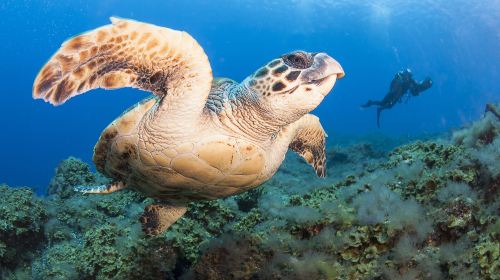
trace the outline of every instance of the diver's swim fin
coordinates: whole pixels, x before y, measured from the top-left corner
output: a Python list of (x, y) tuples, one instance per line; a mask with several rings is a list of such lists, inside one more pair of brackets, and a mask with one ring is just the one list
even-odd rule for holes
[(367, 108), (371, 106), (372, 105), (371, 102), (373, 101), (369, 100), (368, 102), (360, 106), (363, 108)]
[(367, 108), (374, 105), (381, 106), (381, 101), (378, 101), (368, 100), (368, 102), (360, 106), (363, 108)]
[(367, 103), (366, 103), (360, 106), (363, 108), (367, 108), (375, 104), (372, 103), (375, 103), (371, 100), (368, 100)]

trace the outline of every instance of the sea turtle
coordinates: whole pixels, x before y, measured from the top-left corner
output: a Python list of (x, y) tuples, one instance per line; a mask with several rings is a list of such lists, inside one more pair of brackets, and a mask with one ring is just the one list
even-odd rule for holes
[(317, 117), (307, 113), (319, 105), (332, 88), (337, 78), (345, 76), (341, 66), (327, 54), (296, 51), (276, 58), (239, 83), (226, 78), (213, 79), (211, 67), (204, 51), (188, 33), (131, 20), (111, 18), (112, 23), (75, 37), (65, 42), (40, 71), (33, 85), (33, 97), (58, 106), (75, 96), (96, 88), (114, 89), (128, 86), (151, 92), (153, 96), (138, 103), (112, 122), (102, 133), (95, 147), (93, 160), (98, 171), (113, 179), (113, 183), (103, 186), (75, 188), (83, 193), (108, 193), (129, 187), (157, 199), (158, 203), (147, 206), (140, 219), (145, 233), (152, 235), (161, 233), (185, 213), (189, 201), (216, 199), (234, 195), (259, 186), (276, 172), (289, 148), (301, 155), (315, 170), (318, 176), (325, 177), (325, 133)]

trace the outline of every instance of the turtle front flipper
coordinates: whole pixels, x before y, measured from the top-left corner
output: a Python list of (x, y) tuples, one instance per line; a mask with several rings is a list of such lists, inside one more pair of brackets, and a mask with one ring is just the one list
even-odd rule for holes
[(151, 204), (146, 207), (143, 213), (140, 218), (140, 221), (142, 225), (143, 232), (151, 236), (160, 234), (170, 227), (174, 223), (185, 214), (187, 208), (186, 206), (165, 204)]
[(123, 182), (119, 181), (108, 184), (97, 186), (76, 186), (74, 187), (74, 191), (89, 194), (107, 194), (112, 193), (116, 191), (121, 190), (126, 188), (126, 186)]
[(296, 122), (290, 125), (291, 131), (289, 132), (292, 139), (288, 147), (304, 158), (314, 169), (319, 177), (326, 177), (326, 159), (325, 144), (327, 135), (322, 127), (318, 117), (310, 114), (306, 114)]
[(112, 24), (95, 29), (70, 39), (64, 43), (40, 71), (33, 85), (33, 98), (42, 99), (54, 105), (59, 105), (71, 98), (96, 88), (115, 89), (125, 87), (132, 87), (151, 92), (160, 97), (169, 97), (160, 104), (169, 103), (175, 103), (166, 106), (177, 109), (181, 108), (189, 116), (202, 112), (211, 87), (212, 75), (211, 67), (203, 48), (188, 33), (141, 22), (115, 18), (111, 18)]

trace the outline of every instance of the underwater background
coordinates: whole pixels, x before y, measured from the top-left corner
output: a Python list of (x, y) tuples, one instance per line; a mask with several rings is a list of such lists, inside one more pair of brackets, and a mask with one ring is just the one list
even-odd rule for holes
[[(266, 1), (243, 0), (239, 1), (18, 1), (0, 1), (2, 102), (0, 108), (2, 159), (0, 184), (0, 279), (421, 279), (500, 279), (500, 234), (498, 190), (500, 183), (500, 128), (498, 103), (500, 99), (500, 0), (471, 1), (391, 0), (330, 1), (326, 0)], [(326, 52), (341, 63), (346, 75), (313, 113), (319, 116), (328, 135), (328, 167), (326, 179), (317, 179), (312, 169), (301, 159), (290, 152), (277, 174), (260, 188), (228, 199), (191, 204), (187, 213), (162, 236), (149, 238), (142, 234), (138, 220), (142, 210), (151, 200), (128, 190), (105, 196), (89, 196), (73, 193), (72, 186), (100, 184), (108, 180), (96, 172), (91, 160), (93, 147), (103, 129), (126, 109), (149, 94), (131, 88), (112, 91), (96, 90), (57, 107), (31, 98), (33, 81), (39, 70), (64, 41), (75, 35), (109, 23), (109, 16), (129, 18), (189, 32), (207, 52), (215, 77), (227, 77), (240, 81), (273, 58), (294, 50)], [(381, 113), (381, 127), (377, 129), (375, 108), (359, 108), (369, 99), (383, 99), (395, 72), (409, 67), (418, 81), (431, 76), (434, 86), (418, 96)]]

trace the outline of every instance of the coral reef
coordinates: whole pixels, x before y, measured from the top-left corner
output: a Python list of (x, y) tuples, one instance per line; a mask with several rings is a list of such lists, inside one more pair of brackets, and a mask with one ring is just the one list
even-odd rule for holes
[(498, 189), (500, 184), (500, 123), (495, 106), (490, 105), (483, 118), (468, 127), (455, 131), (450, 139), (432, 139), (408, 143), (386, 152), (366, 142), (336, 147), (328, 154), (333, 160), (329, 166), (329, 179), (313, 179), (311, 168), (295, 155), (289, 154), (281, 169), (273, 178), (257, 189), (227, 199), (190, 203), (188, 212), (162, 236), (145, 237), (140, 230), (138, 218), (143, 209), (151, 200), (129, 189), (103, 196), (75, 194), (70, 187), (81, 184), (101, 184), (105, 178), (90, 171), (89, 166), (74, 158), (62, 162), (49, 186), (48, 197), (37, 199), (29, 189), (16, 189), (0, 186), (1, 207), (0, 218), (0, 278), (11, 279), (257, 279), (498, 279), (500, 274), (500, 233)]
[(18, 264), (30, 260), (43, 243), (43, 230), (47, 217), (43, 201), (35, 197), (34, 192), (27, 188), (12, 189), (4, 185), (0, 185), (0, 268), (13, 268)]

